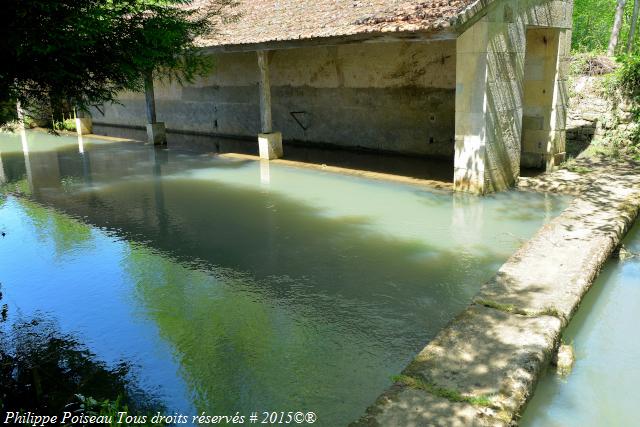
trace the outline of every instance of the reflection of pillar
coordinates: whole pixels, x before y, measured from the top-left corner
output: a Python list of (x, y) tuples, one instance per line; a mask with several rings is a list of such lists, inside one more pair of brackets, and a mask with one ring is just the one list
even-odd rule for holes
[(78, 150), (80, 154), (83, 154), (84, 152), (84, 146), (82, 133), (78, 132)]
[(147, 136), (148, 142), (152, 143), (155, 145), (162, 145), (166, 144), (166, 135), (165, 124), (162, 122), (156, 122), (156, 114), (155, 95), (153, 77), (153, 73), (149, 72), (145, 77), (144, 83), (145, 87), (146, 114), (147, 116)]
[(26, 175), (30, 193), (33, 193), (34, 188), (33, 183), (33, 178), (31, 166), (31, 162), (29, 156), (29, 150), (27, 136), (24, 124), (24, 112), (21, 107), (20, 102), (17, 102), (17, 113), (19, 122), (21, 142), (24, 156)]
[(5, 174), (4, 169), (2, 158), (2, 154), (0, 151), (0, 184), (4, 184), (6, 182), (6, 178)]
[(465, 194), (458, 193), (454, 193), (452, 203), (452, 221), (450, 234), (455, 242), (464, 247), (469, 247), (482, 243), (483, 239), (482, 233), (484, 221), (484, 202), (477, 197)]
[(24, 151), (25, 171), (26, 169), (27, 180), (29, 187), (30, 193), (33, 193), (34, 189), (33, 178), (31, 163), (28, 150)]
[(273, 131), (270, 78), (269, 59), (269, 55), (267, 51), (258, 51), (257, 53), (260, 72), (260, 81), (259, 85), (260, 99), (261, 132), (258, 137), (260, 157), (267, 160), (278, 158), (283, 156), (282, 139), (282, 133)]
[(265, 185), (269, 185), (270, 183), (270, 165), (268, 161), (261, 158), (260, 163), (260, 180), (261, 184)]
[(153, 149), (153, 175), (154, 195), (156, 216), (159, 236), (164, 237), (168, 236), (168, 227), (169, 221), (165, 203), (164, 192), (162, 182), (162, 165), (167, 164), (168, 162), (168, 151), (163, 149)]
[(90, 156), (89, 152), (80, 151), (80, 155), (81, 153), (82, 167), (83, 179), (85, 183), (88, 187), (92, 187), (93, 185), (91, 171), (91, 163)]

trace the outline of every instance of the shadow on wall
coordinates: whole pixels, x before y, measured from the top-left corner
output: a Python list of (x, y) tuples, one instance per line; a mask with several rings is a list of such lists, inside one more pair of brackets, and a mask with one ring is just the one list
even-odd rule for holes
[(597, 121), (569, 128), (567, 128), (566, 145), (567, 158), (573, 158), (578, 157), (581, 153), (587, 149), (593, 140), (597, 125)]

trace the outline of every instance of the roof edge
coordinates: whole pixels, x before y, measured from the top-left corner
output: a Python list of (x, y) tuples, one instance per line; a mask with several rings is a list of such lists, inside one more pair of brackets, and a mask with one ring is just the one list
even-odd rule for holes
[(449, 40), (453, 40), (457, 38), (458, 34), (450, 25), (446, 27), (435, 31), (401, 31), (397, 32), (381, 31), (361, 33), (340, 36), (322, 37), (302, 39), (282, 40), (277, 40), (257, 43), (235, 44), (204, 46), (201, 49), (207, 53), (218, 53), (247, 52), (263, 50), (281, 50), (308, 47), (333, 46), (337, 45), (361, 43), (374, 43), (397, 42), (403, 41), (408, 42), (423, 42)]

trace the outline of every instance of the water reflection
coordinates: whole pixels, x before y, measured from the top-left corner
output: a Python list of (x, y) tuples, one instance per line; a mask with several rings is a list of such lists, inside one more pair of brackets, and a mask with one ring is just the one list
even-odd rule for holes
[[(584, 427), (609, 426), (628, 426), (637, 425), (637, 407), (638, 401), (637, 386), (640, 381), (640, 370), (636, 367), (640, 356), (640, 341), (636, 340), (640, 305), (640, 258), (635, 257), (624, 261), (613, 259), (608, 261), (563, 335), (563, 339), (574, 346), (576, 359), (572, 372), (564, 379), (551, 370), (540, 380), (532, 400), (524, 414), (521, 425), (529, 427), (542, 426)], [(640, 224), (636, 224), (623, 242), (632, 253), (640, 254)]]
[[(92, 409), (97, 411), (111, 407), (123, 410), (127, 407), (134, 412), (145, 413), (164, 409), (155, 398), (136, 386), (135, 376), (129, 363), (123, 362), (111, 368), (102, 362), (75, 337), (61, 332), (56, 320), (42, 313), (26, 318), (19, 313), (8, 313), (8, 306), (3, 304), (0, 322), (0, 410), (3, 414), (10, 411), (32, 411), (38, 414), (60, 414), (64, 411), (80, 412)], [(88, 407), (81, 404), (88, 402), (87, 397), (100, 402)], [(4, 298), (0, 292), (0, 302)]]
[(320, 425), (341, 425), (357, 417), (414, 355), (471, 297), (515, 248), (541, 224), (541, 213), (550, 202), (555, 214), (564, 202), (531, 194), (512, 193), (481, 199), (420, 190), (416, 188), (270, 165), (257, 162), (224, 160), (204, 153), (177, 149), (165, 150), (131, 143), (103, 144), (86, 138), (83, 153), (78, 153), (77, 141), (49, 140), (43, 136), (30, 141), (32, 151), (26, 157), (10, 139), (0, 139), (6, 178), (5, 188), (14, 194), (0, 210), (1, 217), (11, 232), (0, 244), (0, 271), (6, 276), (7, 292), (23, 310), (45, 309), (88, 338), (92, 351), (108, 361), (133, 360), (141, 365), (140, 385), (158, 390), (169, 410), (226, 412), (264, 410), (313, 410), (319, 413)]

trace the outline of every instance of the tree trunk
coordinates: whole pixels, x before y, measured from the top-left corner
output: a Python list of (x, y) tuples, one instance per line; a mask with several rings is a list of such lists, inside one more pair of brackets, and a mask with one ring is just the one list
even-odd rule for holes
[(628, 54), (632, 52), (633, 48), (635, 33), (639, 10), (640, 10), (640, 0), (635, 0), (634, 2), (633, 15), (632, 13), (631, 25), (628, 39), (627, 43), (626, 52)]
[(624, 12), (625, 0), (618, 0), (616, 12), (613, 26), (611, 36), (608, 47), (607, 54), (612, 57), (615, 53), (622, 25), (623, 16)]

